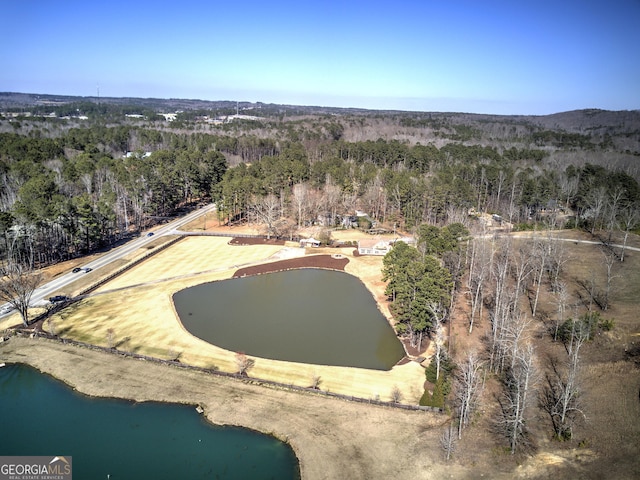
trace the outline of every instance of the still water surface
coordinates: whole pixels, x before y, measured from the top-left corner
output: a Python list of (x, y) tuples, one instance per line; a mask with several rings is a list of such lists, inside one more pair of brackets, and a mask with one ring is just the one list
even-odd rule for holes
[(272, 359), (312, 364), (358, 367), (381, 370), (390, 370), (405, 354), (403, 347), (388, 322), (378, 309), (373, 297), (359, 279), (343, 272), (315, 269), (300, 269), (202, 284), (177, 292), (173, 298), (177, 313), (186, 329), (195, 336), (228, 350), (244, 352), (248, 355)]
[(247, 429), (212, 426), (190, 406), (146, 402), (140, 403), (111, 399), (97, 399), (77, 394), (64, 384), (29, 367), (21, 365), (10, 365), (0, 369), (0, 455), (73, 456), (73, 478), (80, 479), (133, 479), (137, 480), (152, 479), (299, 479), (299, 465), (291, 447), (273, 438)]

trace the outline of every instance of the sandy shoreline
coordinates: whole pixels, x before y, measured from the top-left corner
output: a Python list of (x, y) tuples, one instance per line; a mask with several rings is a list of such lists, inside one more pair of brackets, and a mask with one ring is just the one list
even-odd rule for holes
[[(329, 398), (254, 385), (237, 379), (214, 376), (59, 343), (41, 338), (32, 339), (14, 337), (0, 345), (0, 361), (10, 363), (26, 363), (63, 381), (79, 392), (92, 396), (121, 398), (139, 401), (157, 401), (198, 405), (202, 407), (208, 420), (215, 424), (241, 426), (272, 435), (292, 446), (300, 462), (302, 479), (341, 478), (360, 479), (383, 478), (431, 479), (442, 478), (443, 470), (437, 466), (440, 454), (437, 442), (442, 424), (448, 420), (446, 416), (428, 412), (406, 411), (380, 406), (358, 404)], [(458, 471), (457, 479), (466, 476), (460, 467), (446, 466), (448, 474)]]

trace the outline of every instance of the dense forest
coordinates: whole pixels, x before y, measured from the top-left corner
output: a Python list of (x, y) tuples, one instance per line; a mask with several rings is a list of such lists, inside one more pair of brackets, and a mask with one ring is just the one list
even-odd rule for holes
[(413, 232), (423, 223), (441, 226), (466, 220), (470, 211), (492, 213), (520, 228), (530, 228), (552, 214), (565, 225), (593, 229), (634, 229), (640, 196), (637, 159), (640, 154), (639, 112), (582, 111), (546, 117), (506, 117), (453, 114), (360, 111), (223, 102), (177, 111), (173, 122), (160, 115), (176, 103), (74, 99), (39, 99), (19, 106), (14, 95), (4, 94), (0, 100), (5, 110), (0, 119), (0, 230), (3, 253), (11, 246), (39, 265), (61, 261), (112, 243), (175, 214), (178, 210), (203, 201), (216, 202), (221, 222), (253, 221), (262, 224), (266, 235), (293, 236), (299, 227), (316, 224), (332, 227), (349, 224), (357, 209), (378, 225)]

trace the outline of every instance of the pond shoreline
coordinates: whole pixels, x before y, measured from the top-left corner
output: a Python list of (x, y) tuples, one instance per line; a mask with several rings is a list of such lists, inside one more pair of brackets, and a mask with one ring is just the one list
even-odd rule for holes
[[(190, 334), (206, 342), (232, 352), (241, 352), (258, 359), (268, 359), (290, 363), (361, 369), (389, 372), (407, 355), (396, 333), (382, 314), (370, 292), (358, 278), (341, 270), (296, 265), (296, 268), (284, 268), (270, 273), (234, 276), (231, 280), (204, 283), (178, 291), (172, 297), (175, 309), (182, 324)], [(257, 331), (262, 331), (262, 335), (250, 335)]]
[[(65, 382), (72, 388), (90, 396), (122, 398), (137, 401), (158, 401), (201, 406), (208, 420), (217, 425), (230, 425), (248, 428), (271, 435), (291, 445), (299, 461), (302, 478), (398, 478), (398, 472), (409, 473), (411, 478), (434, 478), (423, 474), (435, 470), (422, 463), (429, 461), (425, 452), (430, 451), (437, 455), (437, 439), (419, 434), (442, 423), (442, 416), (426, 412), (397, 410), (382, 406), (350, 403), (341, 400), (251, 384), (238, 379), (210, 375), (68, 345), (40, 338), (14, 338), (0, 344), (0, 361), (12, 363), (26, 363)], [(392, 454), (396, 445), (410, 446), (409, 451), (417, 447), (416, 456)], [(360, 452), (357, 458), (353, 456), (355, 450)]]
[[(340, 254), (316, 254), (314, 255), (307, 255), (295, 258), (263, 263), (238, 269), (234, 274), (232, 278), (240, 278), (245, 276), (266, 274), (295, 269), (308, 268), (316, 268), (341, 271), (348, 273), (346, 267), (350, 261), (348, 257)], [(405, 338), (397, 337), (402, 344), (406, 354), (405, 358), (400, 360), (399, 364), (405, 363), (411, 361), (411, 357), (417, 358), (425, 353), (425, 349), (420, 350), (412, 346), (409, 340)], [(381, 314), (386, 318), (388, 322), (395, 331), (394, 323), (388, 314), (381, 308), (379, 300), (376, 298), (376, 303)], [(356, 275), (353, 275), (357, 278), (371, 291), (371, 288), (360, 278)], [(375, 292), (371, 292), (375, 300)], [(356, 249), (354, 253), (358, 253)]]

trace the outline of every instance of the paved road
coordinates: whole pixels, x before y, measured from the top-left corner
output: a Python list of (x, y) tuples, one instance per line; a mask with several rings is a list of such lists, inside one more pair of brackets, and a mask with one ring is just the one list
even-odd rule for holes
[[(83, 268), (89, 268), (96, 270), (108, 264), (125, 256), (151, 242), (158, 236), (170, 234), (180, 227), (192, 221), (205, 213), (215, 209), (215, 204), (210, 204), (156, 229), (153, 236), (144, 235), (129, 242), (105, 254), (94, 260), (83, 265)], [(55, 292), (60, 291), (64, 287), (77, 279), (83, 272), (74, 273), (69, 272), (39, 287), (34, 293), (30, 302), (31, 306), (44, 305), (48, 303), (48, 298)]]
[[(577, 244), (603, 245), (602, 241), (583, 240), (567, 238), (555, 237), (555, 236), (551, 239), (555, 240)], [(510, 233), (505, 235), (514, 235), (520, 238), (525, 238), (532, 239), (540, 237), (547, 234), (543, 232), (536, 234), (528, 232), (516, 232), (514, 233)], [(610, 247), (640, 252), (640, 248), (634, 247), (628, 245), (623, 247), (623, 244), (608, 244)], [(486, 238), (489, 238), (494, 235), (487, 235)], [(502, 234), (498, 236), (503, 236)]]

